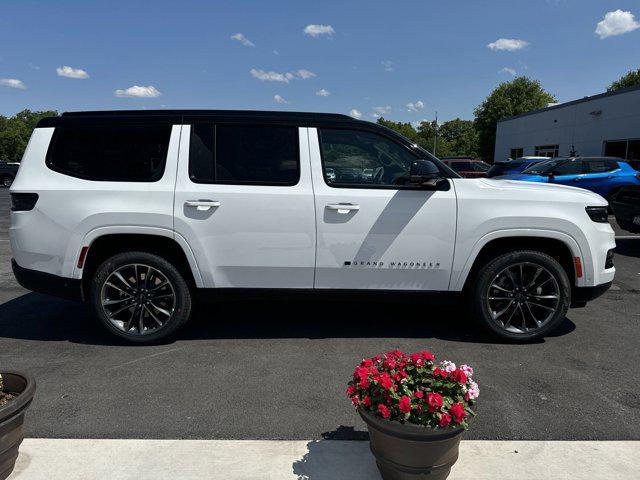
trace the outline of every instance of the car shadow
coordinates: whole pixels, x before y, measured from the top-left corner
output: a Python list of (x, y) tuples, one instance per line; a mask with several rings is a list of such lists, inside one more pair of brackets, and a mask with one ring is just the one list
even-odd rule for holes
[(292, 467), (293, 474), (297, 476), (298, 480), (356, 480), (360, 479), (365, 480), (377, 479), (381, 478), (373, 456), (370, 452), (368, 442), (351, 440), (368, 440), (368, 432), (355, 431), (353, 427), (341, 427), (331, 432), (322, 433), (322, 439), (307, 442), (307, 451), (302, 458), (293, 462)]
[[(299, 338), (315, 339), (330, 338), (403, 338), (436, 339), (476, 343), (501, 344), (506, 342), (486, 332), (471, 319), (464, 309), (456, 306), (436, 306), (416, 301), (297, 299), (276, 298), (272, 300), (249, 301), (241, 299), (199, 303), (190, 322), (178, 336), (176, 340)], [(122, 341), (110, 334), (99, 325), (88, 305), (76, 303), (37, 293), (28, 293), (0, 304), (0, 337), (45, 341), (67, 341), (75, 343), (105, 345), (123, 345)], [(567, 318), (549, 337), (565, 336), (577, 327)]]

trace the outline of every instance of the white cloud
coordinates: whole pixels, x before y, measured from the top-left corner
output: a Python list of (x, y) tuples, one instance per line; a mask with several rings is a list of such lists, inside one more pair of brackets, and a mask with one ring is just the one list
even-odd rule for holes
[(386, 60), (387, 61), (381, 61), (381, 63), (383, 66), (384, 70), (389, 72), (394, 70), (393, 69), (394, 62)]
[(388, 106), (378, 106), (373, 109), (374, 113), (371, 115), (375, 118), (380, 118), (383, 114), (390, 113), (391, 111), (391, 106), (387, 105)]
[(356, 109), (352, 109), (349, 113), (350, 116), (354, 118), (359, 119), (362, 117), (362, 113), (358, 110)]
[(407, 110), (407, 111), (412, 112), (417, 112), (424, 109), (424, 103), (420, 100), (419, 100), (414, 103), (410, 102), (406, 104)]
[(270, 81), (288, 83), (295, 78), (304, 79), (315, 77), (317, 74), (305, 69), (301, 69), (295, 72), (287, 72), (283, 73), (272, 71), (266, 71), (256, 68), (249, 70), (252, 76), (262, 81)]
[(285, 74), (277, 72), (271, 71), (266, 71), (259, 69), (251, 69), (250, 72), (252, 76), (262, 81), (271, 81), (288, 83), (292, 77), (290, 74)]
[(611, 36), (615, 36), (630, 32), (639, 28), (640, 28), (640, 22), (636, 21), (634, 15), (629, 11), (623, 11), (619, 9), (617, 10), (606, 13), (602, 21), (598, 23), (595, 32), (601, 39), (604, 39)]
[(129, 97), (142, 98), (155, 98), (160, 96), (161, 92), (157, 90), (154, 86), (139, 86), (135, 85), (128, 88), (115, 90), (114, 95), (117, 97), (125, 98)]
[(329, 36), (333, 36), (335, 33), (335, 31), (331, 25), (308, 24), (303, 30), (304, 34), (308, 35), (314, 38), (325, 35)]
[(529, 42), (523, 40), (517, 39), (511, 39), (501, 38), (493, 42), (488, 44), (487, 47), (493, 51), (515, 51), (520, 50), (528, 46)]
[(279, 94), (275, 94), (277, 95), (274, 95), (274, 101), (279, 104), (289, 104), (290, 102), (286, 100), (281, 96)]
[(314, 77), (316, 77), (316, 74), (308, 70), (304, 69), (301, 69), (294, 73), (301, 79), (306, 79)]
[(332, 94), (327, 90), (323, 88), (315, 93), (317, 96), (326, 97)]
[(0, 81), (0, 85), (8, 87), (17, 89), (26, 90), (26, 86), (25, 85), (22, 81), (18, 79), (6, 78), (1, 78)]
[(88, 74), (85, 70), (77, 68), (73, 68), (69, 66), (64, 66), (56, 68), (57, 75), (63, 77), (77, 79), (85, 79), (90, 78)]
[(503, 67), (498, 73), (505, 73), (514, 76), (518, 75), (517, 74), (516, 70), (512, 68), (507, 67)]
[(238, 41), (243, 45), (249, 47), (253, 47), (256, 45), (252, 42), (246, 37), (241, 33), (237, 33), (229, 37), (232, 39)]

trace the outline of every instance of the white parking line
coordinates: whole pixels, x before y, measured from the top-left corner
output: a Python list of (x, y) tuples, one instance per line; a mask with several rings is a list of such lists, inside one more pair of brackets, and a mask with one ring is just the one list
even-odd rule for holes
[(640, 235), (635, 235), (637, 236), (616, 236), (615, 239), (626, 239), (624, 240), (631, 239), (640, 239)]
[[(327, 440), (311, 441), (205, 440), (149, 440), (27, 439), (22, 443), (16, 469), (8, 480), (84, 480), (88, 479), (131, 480), (199, 479), (216, 480), (380, 480), (368, 442)], [(531, 480), (543, 478), (547, 480), (628, 480), (635, 478), (640, 467), (640, 441), (462, 441), (459, 460), (453, 468), (449, 480)]]

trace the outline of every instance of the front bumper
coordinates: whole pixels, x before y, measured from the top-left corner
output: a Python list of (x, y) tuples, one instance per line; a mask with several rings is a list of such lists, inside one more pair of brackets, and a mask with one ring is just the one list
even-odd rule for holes
[(613, 282), (609, 282), (603, 284), (591, 287), (575, 287), (572, 292), (571, 308), (584, 307), (586, 303), (599, 297), (609, 290)]
[(71, 300), (78, 301), (82, 300), (81, 289), (81, 280), (63, 277), (47, 273), (20, 267), (14, 259), (12, 259), (12, 269), (15, 277), (19, 284), (25, 288), (36, 292), (43, 293)]

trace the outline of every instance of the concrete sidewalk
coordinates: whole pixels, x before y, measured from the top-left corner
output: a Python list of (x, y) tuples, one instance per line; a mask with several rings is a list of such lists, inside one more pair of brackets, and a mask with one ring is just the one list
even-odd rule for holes
[[(16, 469), (8, 480), (166, 480), (172, 479), (245, 480), (361, 480), (380, 479), (375, 463), (368, 449), (368, 442), (328, 440), (310, 441), (208, 440), (140, 440), (26, 439), (22, 445)], [(630, 480), (638, 477), (640, 466), (640, 442), (538, 441), (462, 441), (460, 458), (451, 473), (450, 480), (540, 480), (598, 480)]]

